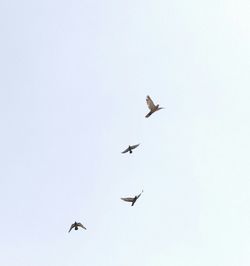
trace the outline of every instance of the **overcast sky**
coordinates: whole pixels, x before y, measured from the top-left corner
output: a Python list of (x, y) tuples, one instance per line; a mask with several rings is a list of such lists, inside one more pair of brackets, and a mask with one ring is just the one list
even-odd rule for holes
[[(113, 266), (248, 266), (250, 262), (250, 162), (249, 158), (250, 142), (250, 102), (250, 5), (248, 0), (179, 0), (175, 1), (139, 0), (87, 0), (59, 1), (1, 0), (0, 5), (0, 122), (0, 212), (0, 264), (7, 266), (98, 266), (102, 265)], [(165, 108), (147, 119), (146, 95)], [(119, 198), (139, 194), (143, 188), (144, 192), (133, 208), (128, 204)], [(73, 221), (80, 221), (87, 227), (87, 231), (82, 230), (67, 232)], [(142, 143), (132, 155), (121, 153), (128, 145)]]

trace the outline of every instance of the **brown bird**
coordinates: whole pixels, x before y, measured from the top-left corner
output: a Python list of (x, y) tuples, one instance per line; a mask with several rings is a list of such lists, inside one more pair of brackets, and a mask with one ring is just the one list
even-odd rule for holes
[(134, 197), (130, 197), (122, 198), (120, 199), (127, 202), (132, 202), (131, 206), (133, 206), (138, 199), (141, 195), (143, 193), (143, 189), (142, 192), (138, 195)]
[(133, 146), (128, 145), (130, 146), (125, 150), (121, 153), (127, 153), (128, 151), (131, 155), (133, 149), (137, 148), (140, 144), (135, 144), (137, 145), (131, 145)]
[(78, 227), (81, 227), (86, 230), (86, 228), (80, 223), (75, 222), (75, 223), (72, 224), (68, 232), (68, 233), (74, 228), (76, 230), (78, 230)]
[(150, 111), (145, 117), (147, 118), (153, 114), (155, 112), (161, 109), (165, 109), (163, 107), (159, 107), (159, 104), (155, 105), (151, 98), (149, 97), (151, 96), (147, 96), (146, 101), (147, 104), (149, 109), (150, 109)]

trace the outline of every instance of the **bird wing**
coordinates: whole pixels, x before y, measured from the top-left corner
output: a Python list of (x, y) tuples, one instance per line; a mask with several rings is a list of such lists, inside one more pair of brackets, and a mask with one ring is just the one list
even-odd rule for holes
[(86, 230), (86, 226), (85, 228), (81, 223), (77, 223), (77, 226), (81, 227)]
[(152, 115), (153, 111), (150, 111), (145, 117), (147, 118)]
[(156, 108), (154, 107), (156, 107), (154, 103), (150, 97), (151, 96), (147, 96), (146, 101), (149, 109), (152, 110)]
[(120, 198), (124, 201), (129, 202), (133, 202), (134, 200), (134, 198), (128, 197), (124, 198)]
[(129, 147), (131, 147), (131, 149), (134, 149), (140, 145), (141, 144), (137, 144)]
[(137, 194), (137, 199), (140, 197), (143, 192), (143, 189), (142, 191), (138, 196)]
[(126, 149), (121, 153), (125, 153), (129, 151), (129, 148)]
[(68, 233), (74, 228), (74, 224), (72, 224), (68, 232)]
[(133, 201), (131, 205), (132, 207), (135, 203), (139, 198), (143, 192), (143, 189), (142, 191), (139, 195), (135, 196)]

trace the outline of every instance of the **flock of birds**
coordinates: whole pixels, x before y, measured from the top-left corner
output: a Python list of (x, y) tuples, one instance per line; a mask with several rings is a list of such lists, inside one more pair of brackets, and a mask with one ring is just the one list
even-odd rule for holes
[[(159, 107), (159, 104), (155, 105), (153, 101), (149, 96), (146, 97), (146, 102), (150, 111), (145, 117), (147, 118), (149, 117), (155, 112), (161, 109), (165, 109), (163, 107)], [(126, 202), (130, 202), (132, 203), (131, 206), (134, 206), (135, 203), (139, 198), (143, 192), (143, 189), (142, 192), (139, 194), (133, 197), (125, 197), (120, 199)], [(78, 222), (75, 221), (71, 226), (68, 232), (68, 233), (74, 228), (76, 231), (80, 227), (86, 230), (86, 228), (82, 223)], [(122, 152), (123, 154), (128, 152), (131, 154), (133, 150), (139, 146), (141, 144), (138, 144), (130, 146)]]

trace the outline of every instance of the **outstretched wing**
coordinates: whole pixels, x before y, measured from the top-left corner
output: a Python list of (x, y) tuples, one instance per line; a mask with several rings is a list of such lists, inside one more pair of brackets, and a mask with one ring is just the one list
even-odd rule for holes
[(145, 117), (147, 118), (151, 116), (153, 112), (154, 111), (150, 111)]
[(77, 223), (77, 226), (81, 227), (86, 230), (86, 226), (85, 228), (81, 223)]
[(68, 232), (68, 233), (74, 228), (74, 224), (72, 224)]
[(121, 153), (125, 153), (129, 151), (129, 148), (128, 148)]
[(131, 149), (133, 149), (137, 148), (140, 144), (137, 144), (129, 147), (131, 147)]
[(140, 197), (143, 192), (143, 189), (142, 191), (138, 196), (137, 194), (137, 199)]
[(154, 110), (156, 107), (154, 103), (150, 97), (151, 96), (147, 96), (146, 100), (148, 107), (150, 110)]
[(124, 198), (121, 198), (121, 200), (128, 202), (133, 202), (134, 200), (134, 198), (128, 197)]
[(135, 197), (131, 205), (132, 207), (135, 203), (139, 198), (143, 192), (143, 189), (142, 191), (139, 195), (135, 196)]

